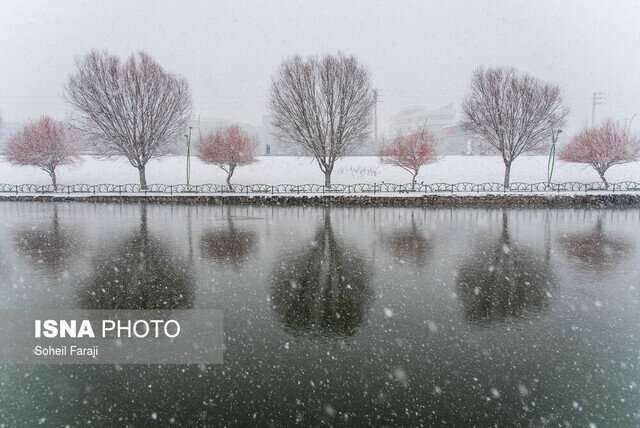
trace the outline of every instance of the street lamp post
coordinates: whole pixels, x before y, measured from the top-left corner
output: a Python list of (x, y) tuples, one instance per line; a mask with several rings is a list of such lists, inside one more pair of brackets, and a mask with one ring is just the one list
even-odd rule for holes
[(188, 134), (185, 134), (187, 150), (186, 161), (186, 183), (188, 189), (190, 178), (190, 153), (191, 133), (192, 127), (189, 127), (189, 129)]
[(563, 132), (561, 129), (556, 131), (552, 130), (552, 144), (549, 157), (548, 164), (548, 184), (552, 183), (551, 182), (553, 172), (555, 163), (556, 148), (556, 144), (559, 134)]

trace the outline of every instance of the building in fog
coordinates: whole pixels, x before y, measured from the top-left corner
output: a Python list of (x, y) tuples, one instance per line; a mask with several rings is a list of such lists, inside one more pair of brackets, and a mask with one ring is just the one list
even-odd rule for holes
[(444, 126), (432, 132), (438, 143), (437, 148), (438, 155), (466, 155), (477, 154), (477, 140), (474, 135), (463, 130), (459, 124)]
[(456, 123), (456, 113), (453, 104), (449, 104), (436, 110), (428, 110), (423, 106), (415, 106), (403, 108), (396, 115), (391, 117), (391, 122), (388, 135), (392, 138), (399, 134), (405, 134), (413, 132), (426, 127), (430, 130), (434, 132), (444, 127), (451, 126)]
[(457, 116), (453, 104), (449, 104), (440, 108), (433, 110), (428, 110), (423, 106), (417, 106), (407, 107), (400, 110), (397, 115), (391, 117), (389, 142), (399, 134), (409, 134), (416, 131), (427, 128), (431, 132), (438, 142), (437, 151), (440, 155), (464, 155), (475, 154), (478, 145), (474, 136), (463, 130), (461, 126), (457, 123)]

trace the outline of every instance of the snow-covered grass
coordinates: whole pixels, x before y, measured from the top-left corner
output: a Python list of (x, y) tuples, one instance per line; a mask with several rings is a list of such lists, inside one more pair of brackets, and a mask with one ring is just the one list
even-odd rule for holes
[[(322, 184), (325, 179), (318, 166), (310, 157), (259, 157), (259, 163), (237, 169), (231, 182), (239, 184)], [(444, 156), (436, 163), (422, 168), (417, 180), (425, 183), (490, 182), (502, 182), (504, 171), (502, 159), (496, 156)], [(72, 167), (60, 167), (57, 180), (61, 184), (98, 184), (103, 183), (122, 184), (139, 182), (137, 171), (123, 158), (108, 160), (99, 159), (91, 156), (84, 156), (82, 164)], [(410, 183), (410, 175), (400, 168), (380, 164), (377, 157), (353, 157), (342, 158), (336, 164), (332, 178), (333, 183), (347, 184), (380, 182), (395, 183)], [(147, 167), (147, 183), (179, 184), (185, 183), (185, 156), (173, 156), (151, 161)], [(511, 182), (546, 182), (547, 166), (547, 156), (520, 156), (512, 165)], [(48, 175), (37, 168), (13, 166), (0, 156), (0, 183), (17, 184), (51, 184)], [(584, 165), (556, 162), (553, 182), (598, 182), (599, 177), (592, 168)], [(191, 184), (224, 183), (225, 173), (217, 167), (201, 163), (197, 158), (192, 158)], [(614, 166), (606, 173), (609, 182), (624, 181), (640, 181), (640, 161), (630, 164)]]

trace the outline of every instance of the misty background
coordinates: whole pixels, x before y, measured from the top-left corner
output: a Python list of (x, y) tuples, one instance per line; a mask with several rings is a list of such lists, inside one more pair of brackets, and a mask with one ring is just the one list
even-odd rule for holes
[[(479, 66), (512, 66), (547, 81), (559, 83), (570, 112), (563, 139), (591, 121), (593, 92), (603, 92), (601, 103), (596, 106), (596, 122), (609, 116), (627, 125), (635, 113), (640, 113), (640, 2), (634, 1), (441, 1), (268, 1), (57, 1), (3, 1), (0, 13), (0, 112), (3, 118), (0, 140), (26, 121), (46, 114), (62, 120), (72, 112), (63, 97), (64, 84), (74, 69), (74, 59), (92, 49), (106, 49), (124, 59), (137, 50), (147, 50), (167, 71), (184, 76), (190, 83), (194, 103), (193, 116), (210, 125), (238, 122), (264, 139), (269, 135), (267, 101), (272, 76), (283, 58), (297, 53), (304, 56), (338, 52), (356, 56), (370, 71), (374, 87), (379, 90), (378, 136), (393, 137), (399, 112), (415, 106), (432, 111), (452, 104), (456, 122), (460, 117), (459, 104), (469, 85), (473, 70)], [(640, 118), (632, 122), (631, 131), (640, 131)]]

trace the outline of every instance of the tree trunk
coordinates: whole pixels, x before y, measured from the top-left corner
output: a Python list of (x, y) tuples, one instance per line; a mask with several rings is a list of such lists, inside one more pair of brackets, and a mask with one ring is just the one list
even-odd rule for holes
[(147, 185), (145, 171), (145, 167), (144, 165), (138, 168), (139, 172), (139, 177), (140, 185), (141, 189), (145, 190), (147, 189)]
[(412, 191), (415, 191), (416, 178), (418, 173), (417, 169), (413, 174), (412, 179)]
[(608, 191), (609, 185), (609, 184), (605, 177), (605, 171), (598, 171), (598, 173), (601, 179), (605, 185), (605, 189), (607, 189)]
[(511, 162), (506, 162), (505, 160), (505, 167), (504, 184), (505, 188), (509, 189), (510, 175)]
[(57, 181), (55, 169), (52, 169), (49, 173), (50, 176), (52, 180), (52, 183), (54, 187), (54, 192), (57, 188)]
[(331, 186), (331, 171), (327, 171), (326, 173), (325, 171), (325, 188), (326, 190), (330, 190)]
[(226, 180), (229, 191), (232, 191), (233, 189), (232, 185), (231, 185), (230, 181), (232, 177), (234, 172), (235, 166), (230, 166)]

